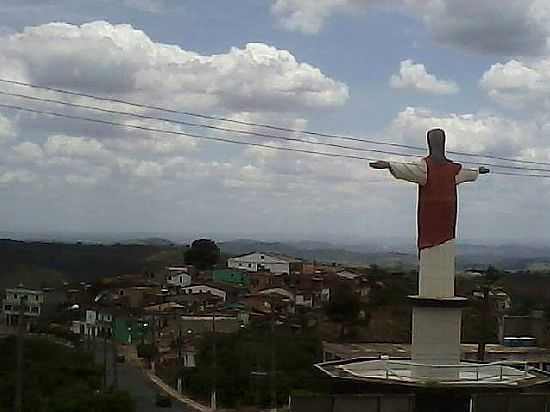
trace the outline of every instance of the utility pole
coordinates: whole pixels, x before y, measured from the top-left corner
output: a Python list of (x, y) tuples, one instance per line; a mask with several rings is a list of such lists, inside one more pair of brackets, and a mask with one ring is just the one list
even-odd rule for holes
[(114, 389), (118, 389), (118, 367), (117, 360), (118, 354), (117, 345), (113, 337), (112, 338), (112, 342), (113, 366), (113, 383), (112, 385)]
[(482, 362), (486, 361), (485, 360), (487, 337), (488, 321), (490, 309), (490, 288), (489, 284), (485, 283), (482, 288), (483, 298), (481, 309), (481, 332), (480, 341), (478, 344), (478, 351), (477, 355), (478, 357), (478, 361)]
[(182, 338), (181, 323), (181, 319), (179, 319), (178, 322), (178, 336), (177, 340), (178, 352), (177, 357), (178, 355), (178, 373), (177, 388), (179, 393), (182, 393), (182, 359)]
[(215, 324), (215, 320), (216, 312), (214, 308), (212, 317), (212, 321), (213, 343), (213, 370), (211, 400), (211, 409), (216, 412), (217, 406), (216, 398), (217, 384), (217, 341)]
[(105, 328), (103, 328), (103, 367), (104, 371), (103, 382), (104, 389), (108, 388), (107, 387), (107, 334)]
[(25, 321), (24, 317), (25, 311), (26, 296), (22, 296), (19, 301), (19, 306), (17, 336), (17, 357), (15, 394), (14, 405), (14, 412), (22, 412), (23, 390), (24, 370), (23, 372), (24, 364), (24, 347)]
[(151, 355), (151, 369), (153, 373), (155, 373), (155, 369), (156, 365), (155, 366), (156, 356), (156, 321), (155, 312), (153, 309), (152, 316), (152, 327), (151, 332), (152, 330)]
[(277, 412), (277, 400), (276, 377), (276, 371), (275, 334), (275, 307), (274, 300), (275, 299), (271, 298), (271, 342), (270, 349), (271, 355), (270, 370), (270, 387), (271, 409), (272, 412)]

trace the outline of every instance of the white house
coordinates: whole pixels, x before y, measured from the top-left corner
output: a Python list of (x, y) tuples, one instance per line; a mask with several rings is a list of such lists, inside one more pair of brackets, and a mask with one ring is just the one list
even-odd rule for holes
[(71, 329), (73, 333), (85, 336), (96, 337), (104, 334), (105, 332), (109, 337), (112, 332), (112, 314), (98, 310), (88, 309), (85, 313), (85, 319), (80, 321), (73, 321)]
[(245, 270), (250, 272), (267, 271), (275, 274), (290, 273), (290, 264), (293, 263), (289, 260), (274, 256), (269, 255), (262, 253), (255, 252), (246, 255), (230, 258), (227, 263), (229, 268)]
[(29, 322), (35, 321), (41, 314), (45, 300), (44, 293), (41, 291), (29, 289), (22, 287), (10, 289), (5, 289), (5, 298), (2, 304), (6, 326), (16, 327), (18, 324), (18, 320), (21, 309), (23, 310), (23, 316), (26, 321)]
[(227, 293), (223, 290), (211, 286), (205, 285), (192, 285), (190, 286), (186, 286), (181, 289), (182, 294), (209, 294), (221, 297), (225, 303), (227, 297)]
[(181, 267), (167, 267), (168, 274), (166, 280), (167, 284), (173, 286), (180, 287), (184, 287), (189, 286), (192, 282), (192, 277), (188, 272), (187, 268)]

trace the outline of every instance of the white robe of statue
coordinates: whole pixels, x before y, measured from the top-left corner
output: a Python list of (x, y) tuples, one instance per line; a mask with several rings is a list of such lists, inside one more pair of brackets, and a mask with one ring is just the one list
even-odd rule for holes
[[(455, 261), (456, 252), (454, 238), (440, 245), (424, 249), (420, 251), (419, 273), (419, 296), (424, 297), (454, 297)], [(410, 163), (390, 162), (390, 172), (395, 178), (422, 185), (426, 184), (427, 178), (427, 166), (424, 159)], [(475, 170), (462, 168), (455, 179), (457, 185), (466, 182), (471, 182), (477, 179), (479, 174), (478, 170)]]

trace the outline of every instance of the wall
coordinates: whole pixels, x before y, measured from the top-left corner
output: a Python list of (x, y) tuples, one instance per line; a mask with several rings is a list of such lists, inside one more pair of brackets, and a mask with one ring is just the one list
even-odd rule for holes
[[(185, 332), (190, 329), (195, 334), (200, 334), (212, 331), (213, 325), (213, 321), (212, 316), (206, 316), (202, 317), (198, 316), (182, 316), (180, 319), (181, 330)], [(215, 325), (216, 332), (223, 333), (236, 333), (240, 328), (241, 322), (235, 317), (230, 317), (216, 316)]]
[(395, 412), (414, 412), (414, 397), (409, 395), (383, 394), (385, 395), (325, 395), (303, 396), (292, 396), (290, 412)]
[(535, 412), (539, 411), (542, 412), (550, 410), (550, 394), (484, 394), (482, 395), (473, 395), (473, 407), (472, 412)]

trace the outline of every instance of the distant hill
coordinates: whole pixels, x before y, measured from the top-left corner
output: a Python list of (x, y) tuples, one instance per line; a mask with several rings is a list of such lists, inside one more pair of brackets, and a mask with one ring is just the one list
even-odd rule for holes
[(28, 287), (54, 286), (64, 281), (72, 282), (79, 281), (92, 281), (99, 278), (123, 274), (133, 274), (175, 263), (181, 263), (181, 254), (178, 249), (174, 247), (147, 245), (103, 245), (72, 243), (27, 242), (8, 240), (0, 240), (0, 288), (11, 287), (23, 282)]
[(162, 247), (166, 246), (169, 247), (177, 245), (169, 240), (161, 238), (145, 238), (143, 239), (138, 239), (122, 241), (117, 243), (125, 245), (134, 245), (153, 246), (157, 246)]
[[(23, 283), (30, 287), (54, 286), (66, 281), (71, 282), (92, 281), (98, 278), (123, 274), (140, 273), (146, 270), (153, 270), (169, 265), (178, 265), (183, 263), (183, 246), (174, 245), (171, 241), (155, 237), (137, 238), (127, 243), (101, 244), (38, 242), (27, 242), (4, 239), (0, 241), (0, 289)], [(417, 255), (413, 243), (392, 248), (383, 242), (341, 245), (316, 241), (282, 242), (265, 242), (248, 239), (240, 239), (218, 243), (223, 253), (230, 256), (239, 255), (255, 251), (293, 256), (306, 260), (330, 264), (334, 263), (351, 266), (377, 265), (397, 270), (407, 270), (417, 268)], [(484, 269), (490, 264), (508, 270), (546, 269), (550, 260), (550, 248), (539, 246), (511, 245), (490, 246), (465, 243), (458, 245), (457, 269)]]
[[(371, 243), (347, 245), (343, 246), (322, 242), (309, 241), (291, 242), (265, 242), (248, 239), (239, 239), (232, 241), (218, 243), (222, 252), (229, 255), (238, 255), (256, 251), (276, 253), (298, 257), (310, 261), (316, 261), (326, 263), (336, 263), (354, 266), (356, 265), (375, 264), (386, 267), (407, 269), (417, 267), (417, 256), (414, 244), (393, 249), (389, 247)], [(457, 269), (474, 268), (485, 268), (489, 265), (494, 265), (503, 269), (512, 270), (526, 270), (530, 265), (550, 262), (550, 248), (539, 246), (511, 245), (484, 245), (463, 243), (457, 245)]]
[(315, 261), (329, 264), (334, 263), (353, 266), (362, 266), (370, 264), (376, 264), (381, 266), (406, 269), (415, 267), (416, 263), (416, 256), (412, 254), (393, 252), (388, 252), (382, 253), (376, 252), (372, 253), (367, 250), (363, 253), (347, 249), (326, 243), (318, 242), (298, 242), (294, 243), (290, 242), (264, 242), (247, 239), (242, 239), (231, 241), (218, 243), (222, 252), (228, 255), (239, 255), (255, 251), (261, 251), (267, 253), (281, 254), (300, 258), (309, 261)]

